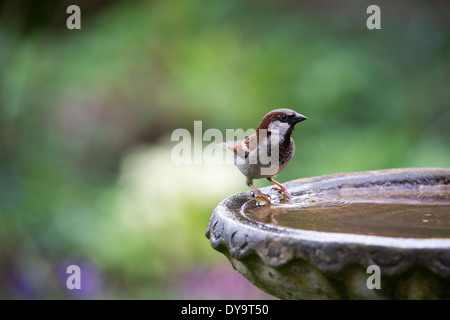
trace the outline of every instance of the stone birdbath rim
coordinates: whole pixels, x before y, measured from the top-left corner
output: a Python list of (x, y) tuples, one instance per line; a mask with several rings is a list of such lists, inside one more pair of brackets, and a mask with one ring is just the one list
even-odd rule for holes
[[(242, 207), (235, 206), (238, 204), (244, 205), (251, 197), (249, 192), (241, 192), (221, 201), (213, 213), (221, 214), (223, 219), (234, 221), (239, 223), (243, 222), (250, 229), (262, 230), (273, 234), (273, 236), (295, 238), (310, 241), (325, 242), (352, 243), (403, 248), (450, 248), (450, 238), (432, 238), (428, 239), (418, 238), (390, 237), (374, 235), (368, 235), (328, 232), (296, 229), (268, 224), (252, 220), (241, 214)], [(450, 169), (436, 168), (410, 168), (406, 169), (389, 169), (325, 175), (318, 177), (295, 179), (285, 184), (294, 196), (315, 188), (318, 192), (326, 190), (320, 188), (321, 182), (326, 181), (327, 185), (326, 189), (337, 188), (342, 186), (343, 182), (358, 187), (358, 182), (363, 178), (371, 177), (372, 184), (383, 185), (386, 181), (387, 177), (397, 176), (398, 181), (417, 178), (420, 171), (420, 179), (425, 181), (427, 174), (433, 175), (433, 181), (436, 181), (436, 175), (442, 174), (442, 179), (450, 179)], [(210, 237), (211, 226), (208, 226), (206, 236)], [(270, 188), (260, 188), (267, 193)], [(390, 180), (388, 185), (392, 185), (392, 180)], [(230, 208), (230, 203), (234, 204)]]
[[(367, 248), (384, 248), (390, 251), (408, 251), (418, 249), (433, 251), (446, 251), (443, 264), (450, 269), (450, 238), (407, 238), (327, 232), (295, 229), (257, 222), (246, 217), (241, 213), (242, 207), (251, 200), (250, 192), (242, 192), (234, 195), (222, 201), (215, 209), (206, 230), (206, 237), (210, 239), (212, 247), (220, 251), (227, 251), (233, 256), (240, 258), (255, 253), (265, 260), (269, 260), (273, 264), (283, 264), (296, 255), (295, 251), (302, 251), (305, 247), (340, 248), (357, 247), (361, 250), (367, 250)], [(390, 169), (349, 173), (342, 173), (294, 180), (285, 184), (294, 196), (313, 190), (318, 193), (335, 190), (345, 185), (351, 185), (356, 188), (363, 186), (378, 186), (400, 184), (408, 181), (411, 188), (415, 188), (411, 181), (421, 185), (435, 185), (440, 183), (446, 186), (450, 185), (450, 169), (438, 168), (408, 168), (404, 169)], [(269, 259), (267, 255), (267, 249), (274, 241), (284, 248), (285, 253)]]
[[(245, 206), (254, 206), (255, 202), (248, 191), (234, 195), (222, 201), (214, 210), (206, 231), (212, 247), (226, 256), (237, 270), (253, 283), (265, 291), (282, 299), (303, 298), (336, 298), (342, 296), (349, 298), (366, 297), (365, 281), (357, 291), (348, 286), (348, 282), (339, 279), (356, 279), (365, 273), (366, 268), (371, 265), (380, 266), (384, 279), (394, 279), (382, 286), (388, 290), (371, 297), (398, 298), (410, 297), (412, 293), (407, 287), (395, 280), (424, 273), (425, 277), (411, 280), (412, 285), (418, 281), (433, 281), (434, 286), (450, 286), (450, 238), (407, 238), (372, 235), (315, 231), (283, 227), (250, 219), (242, 212)], [(428, 199), (448, 205), (450, 190), (450, 169), (436, 168), (407, 168), (335, 174), (291, 181), (285, 184), (294, 198), (306, 194), (331, 194), (354, 189), (364, 194), (364, 190), (372, 190), (376, 193), (387, 189), (390, 196), (394, 196), (397, 189), (417, 195), (427, 194)], [(441, 291), (429, 293), (434, 297), (446, 297), (447, 287)], [(263, 193), (271, 188), (262, 188)], [(341, 283), (334, 288), (333, 283)], [(292, 271), (306, 269), (310, 271)], [(303, 280), (297, 283), (300, 276)]]

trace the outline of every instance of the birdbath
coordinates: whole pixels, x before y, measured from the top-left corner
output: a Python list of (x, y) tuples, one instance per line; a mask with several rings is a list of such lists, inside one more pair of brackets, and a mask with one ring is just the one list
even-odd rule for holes
[[(274, 192), (271, 205), (262, 205), (253, 199), (249, 192), (239, 193), (224, 200), (214, 210), (206, 232), (213, 248), (224, 254), (229, 260), (234, 268), (260, 289), (280, 299), (450, 299), (450, 169), (432, 168), (409, 168), (336, 174), (290, 181), (285, 184), (294, 197), (291, 203), (278, 198)], [(263, 192), (269, 193), (271, 188), (262, 188)]]

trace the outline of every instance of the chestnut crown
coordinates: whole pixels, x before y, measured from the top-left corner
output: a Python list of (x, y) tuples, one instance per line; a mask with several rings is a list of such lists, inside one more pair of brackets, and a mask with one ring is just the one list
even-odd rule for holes
[(290, 109), (284, 108), (273, 110), (266, 114), (261, 121), (257, 128), (257, 131), (261, 129), (269, 129), (270, 124), (277, 121), (281, 124), (286, 124), (290, 127), (294, 127), (298, 123), (307, 119), (308, 118)]

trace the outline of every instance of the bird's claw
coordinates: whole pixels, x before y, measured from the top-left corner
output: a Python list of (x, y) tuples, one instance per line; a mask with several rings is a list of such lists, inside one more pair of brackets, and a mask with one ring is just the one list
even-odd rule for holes
[(278, 191), (282, 197), (290, 202), (291, 202), (292, 198), (292, 195), (288, 192), (286, 188), (274, 187), (272, 187), (272, 190)]
[(283, 196), (286, 201), (287, 199), (289, 203), (290, 202), (292, 201), (292, 195), (286, 190), (281, 192), (280, 192), (282, 196)]
[(263, 192), (258, 192), (252, 191), (251, 193), (253, 198), (257, 199), (259, 198), (264, 200), (265, 201), (269, 204), (271, 203), (271, 199), (270, 195), (262, 193)]

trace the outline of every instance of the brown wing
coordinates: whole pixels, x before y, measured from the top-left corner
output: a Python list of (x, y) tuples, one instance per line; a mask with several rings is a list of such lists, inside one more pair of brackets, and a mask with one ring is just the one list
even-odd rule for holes
[(250, 152), (256, 149), (257, 147), (257, 136), (256, 134), (252, 134), (244, 139), (244, 140), (237, 142), (234, 146), (234, 151), (235, 155), (240, 156), (238, 157), (246, 158), (249, 156)]

